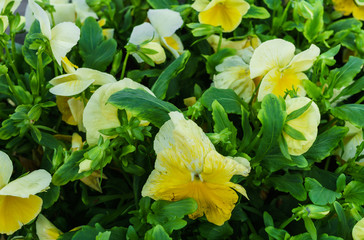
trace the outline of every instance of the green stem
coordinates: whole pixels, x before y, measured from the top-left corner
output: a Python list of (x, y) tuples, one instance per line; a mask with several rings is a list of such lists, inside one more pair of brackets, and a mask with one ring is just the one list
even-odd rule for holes
[(217, 50), (217, 52), (220, 50), (222, 41), (222, 32), (220, 32), (219, 36), (219, 40)]
[(280, 226), (280, 227), (278, 228), (283, 229), (289, 224), (296, 218), (296, 215), (292, 215), (289, 219), (285, 220)]
[(37, 71), (38, 84), (37, 85), (37, 93), (39, 93), (39, 89), (42, 88), (43, 88), (44, 82), (44, 74), (43, 70), (42, 53), (44, 51), (38, 51), (37, 54), (38, 54)]
[(22, 102), (18, 96), (17, 96), (14, 84), (13, 83), (8, 74), (9, 73), (5, 73), (5, 75), (7, 80), (8, 86), (9, 84), (10, 89), (13, 94), (15, 98), (19, 105)]
[(4, 46), (6, 54), (7, 57), (10, 65), (17, 79), (18, 85), (19, 83), (20, 79), (21, 81), (20, 75), (15, 65), (14, 64), (13, 60), (11, 56), (8, 48), (6, 43), (5, 42)]
[(248, 219), (247, 222), (248, 226), (252, 233), (257, 233), (250, 219)]
[(11, 34), (10, 32), (11, 36), (10, 34), (11, 38), (12, 50), (12, 56), (15, 61), (16, 58), (16, 53), (15, 38), (15, 34)]
[(263, 128), (260, 129), (260, 130), (251, 143), (250, 145), (249, 143), (249, 147), (246, 149), (246, 153), (248, 153), (253, 149), (260, 138), (263, 132)]
[(363, 96), (356, 102), (354, 103), (356, 104), (361, 104), (364, 100), (364, 96)]
[(128, 50), (124, 59), (122, 71), (120, 79), (123, 79), (125, 75), (125, 72), (128, 58), (130, 54)]

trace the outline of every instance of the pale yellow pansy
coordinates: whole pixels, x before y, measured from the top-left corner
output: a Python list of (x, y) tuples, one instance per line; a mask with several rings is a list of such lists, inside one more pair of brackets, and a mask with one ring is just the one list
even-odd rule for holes
[[(362, 129), (355, 126), (350, 123), (350, 122), (346, 121), (344, 126), (349, 128), (349, 130), (343, 140), (344, 148), (345, 149), (339, 149), (337, 154), (344, 160), (347, 161), (355, 156), (357, 149), (358, 146), (364, 141), (363, 138), (363, 133)], [(364, 150), (363, 150), (360, 155), (364, 155)], [(359, 163), (362, 164), (364, 163)]]
[(233, 89), (238, 96), (242, 98), (245, 102), (249, 102), (254, 92), (255, 88), (255, 83), (250, 77), (249, 65), (239, 56), (232, 56), (224, 59), (222, 63), (216, 66), (216, 69), (219, 73), (213, 76), (213, 83), (216, 88), (225, 89)]
[(231, 176), (236, 175), (247, 176), (250, 171), (250, 163), (245, 159), (240, 157), (234, 159), (223, 156), (217, 152), (209, 139), (202, 130), (193, 121), (185, 119), (182, 113), (172, 111), (169, 115), (171, 119), (164, 123), (157, 134), (154, 141), (154, 149), (157, 155), (155, 164), (155, 168), (150, 175), (142, 190), (142, 196), (148, 196), (156, 200), (176, 201), (188, 198), (194, 198), (198, 205), (197, 211), (189, 215), (190, 218), (195, 219), (205, 214), (207, 220), (217, 225), (221, 225), (231, 217), (231, 213), (238, 199), (238, 196), (234, 189), (247, 197), (245, 189), (240, 185), (230, 182)]
[(224, 32), (231, 32), (236, 29), (241, 22), (243, 16), (246, 14), (250, 7), (249, 3), (243, 0), (214, 0), (210, 1), (206, 0), (195, 0), (192, 6), (196, 11), (200, 12), (198, 17), (200, 23), (207, 24), (214, 26), (221, 26)]
[(258, 94), (258, 101), (262, 101), (265, 95), (272, 93), (278, 96), (284, 96), (287, 89), (291, 91), (293, 86), (296, 89), (299, 96), (305, 96), (306, 93), (303, 87), (302, 80), (308, 78), (303, 72), (311, 68), (313, 64), (320, 52), (320, 49), (316, 46), (312, 44), (310, 48), (294, 56), (295, 46), (291, 43), (282, 39), (274, 39), (262, 43), (254, 52), (250, 62), (250, 75), (252, 79), (258, 77), (263, 77)]
[[(220, 47), (221, 49), (226, 48), (230, 48), (238, 50), (241, 50), (246, 48), (251, 47), (255, 50), (261, 43), (261, 42), (259, 38), (255, 36), (250, 36), (242, 40), (235, 40), (237, 41), (228, 40), (224, 38), (222, 38)], [(216, 53), (218, 46), (218, 44), (220, 40), (220, 36), (216, 35), (211, 35), (211, 36), (207, 38), (207, 40), (210, 45), (214, 50)]]
[(78, 126), (79, 130), (81, 131), (85, 131), (85, 130), (82, 123), (82, 115), (84, 108), (84, 103), (79, 97), (77, 98), (72, 97), (56, 96), (56, 103), (58, 108), (62, 115), (62, 120), (66, 122), (67, 124), (72, 125)]
[(98, 18), (97, 14), (93, 11), (87, 3), (86, 0), (72, 0), (73, 5), (74, 3), (77, 19), (78, 19), (83, 23), (86, 18), (91, 17), (97, 19), (99, 19)]
[[(142, 47), (146, 48), (150, 48), (157, 51), (159, 53), (152, 55), (148, 55), (155, 63), (159, 64), (165, 62), (165, 54), (163, 48), (160, 46), (162, 45), (168, 49), (176, 59), (183, 51), (183, 45), (179, 37), (175, 33), (183, 24), (183, 20), (178, 12), (167, 9), (151, 9), (147, 12), (150, 23), (144, 23), (135, 27), (132, 32), (129, 42), (136, 45), (139, 45), (144, 42), (149, 40), (150, 42)], [(138, 62), (142, 62), (143, 60), (135, 54), (134, 56)], [(155, 62), (157, 58), (158, 62)]]
[[(283, 136), (287, 143), (288, 147), (288, 151), (290, 155), (298, 156), (308, 151), (316, 139), (318, 130), (318, 126), (320, 122), (320, 112), (317, 105), (312, 101), (310, 107), (301, 115), (295, 119), (288, 121), (286, 124), (302, 133), (306, 140), (298, 140), (291, 137), (287, 133), (283, 132)], [(309, 103), (312, 100), (304, 96), (295, 98), (286, 99), (286, 107), (287, 115), (294, 111), (299, 109)]]
[(97, 85), (101, 85), (109, 83), (116, 82), (116, 79), (112, 75), (92, 69), (88, 68), (78, 68), (77, 70), (71, 73), (61, 75), (56, 77), (48, 82), (54, 86), (49, 90), (52, 94), (60, 96), (73, 96), (78, 94), (82, 92), (88, 88), (92, 84)]
[(361, 220), (357, 222), (353, 228), (352, 233), (353, 240), (363, 240), (364, 238), (364, 218), (361, 219)]
[(44, 190), (49, 186), (52, 177), (46, 170), (36, 170), (25, 176), (19, 178), (9, 183), (13, 168), (12, 162), (6, 153), (0, 151), (0, 234), (5, 234), (9, 235), (20, 229), (23, 225), (28, 223), (34, 219), (40, 213), (43, 202), (41, 198), (35, 195), (36, 194)]
[[(83, 115), (83, 123), (85, 127), (86, 131), (86, 139), (88, 144), (92, 146), (97, 144), (100, 136), (104, 137), (104, 139), (113, 138), (112, 136), (105, 136), (98, 131), (102, 129), (114, 128), (120, 126), (120, 124), (117, 113), (118, 109), (114, 106), (110, 104), (107, 104), (109, 97), (113, 94), (121, 90), (126, 88), (137, 89), (143, 89), (149, 93), (154, 96), (154, 94), (146, 87), (128, 78), (124, 78), (124, 79), (113, 83), (109, 83), (102, 86), (95, 91), (89, 100), (84, 110)], [(148, 124), (146, 121), (141, 121), (142, 125)]]
[(353, 17), (359, 20), (364, 20), (364, 5), (362, 1), (346, 0), (333, 0), (334, 8), (336, 11), (340, 11), (341, 12), (346, 16), (352, 14), (353, 14)]
[(66, 55), (77, 43), (80, 37), (80, 30), (74, 23), (68, 22), (63, 22), (58, 24), (51, 29), (50, 22), (46, 12), (37, 4), (33, 0), (29, 0), (29, 6), (33, 13), (35, 18), (39, 21), (41, 29), (42, 34), (49, 40), (52, 52), (55, 59), (60, 66), (61, 62), (61, 58), (66, 56)]
[(36, 222), (36, 233), (39, 239), (40, 240), (55, 240), (64, 233), (61, 231), (48, 220), (44, 215), (40, 214), (39, 215)]

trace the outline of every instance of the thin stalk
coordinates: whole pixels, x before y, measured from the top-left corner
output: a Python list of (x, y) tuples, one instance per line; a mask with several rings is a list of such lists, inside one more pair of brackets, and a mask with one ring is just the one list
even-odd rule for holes
[(361, 104), (364, 100), (364, 96), (362, 96), (359, 100), (354, 103), (356, 104)]
[(128, 50), (124, 59), (122, 71), (120, 80), (121, 79), (123, 79), (125, 75), (125, 72), (128, 58), (130, 54)]
[(278, 228), (283, 229), (289, 224), (296, 218), (296, 215), (292, 215), (289, 219), (285, 220), (280, 226), (280, 227)]
[(18, 96), (17, 95), (15, 89), (15, 87), (8, 73), (5, 73), (5, 75), (7, 80), (8, 86), (9, 84), (10, 89), (12, 92), (15, 98), (19, 105), (22, 102)]
[(222, 32), (220, 32), (219, 36), (219, 40), (217, 50), (217, 52), (220, 50), (222, 41)]
[(4, 46), (6, 54), (7, 57), (10, 65), (17, 79), (18, 85), (19, 83), (20, 79), (21, 81), (20, 75), (15, 65), (14, 64), (13, 60), (11, 56), (8, 48), (6, 43), (5, 42)]
[(252, 233), (257, 233), (250, 219), (248, 219), (247, 222), (248, 226)]
[(39, 89), (42, 88), (43, 88), (44, 82), (44, 74), (43, 70), (42, 53), (44, 51), (38, 51), (38, 57), (37, 70), (37, 74), (38, 82), (37, 87), (38, 91), (37, 91), (39, 94)]

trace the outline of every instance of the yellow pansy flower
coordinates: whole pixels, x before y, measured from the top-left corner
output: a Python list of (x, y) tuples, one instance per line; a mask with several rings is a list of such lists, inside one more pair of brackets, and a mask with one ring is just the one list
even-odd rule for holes
[[(363, 137), (363, 133), (362, 129), (355, 126), (350, 123), (351, 122), (346, 121), (344, 126), (349, 128), (349, 130), (343, 139), (344, 149), (339, 149), (337, 154), (344, 160), (347, 161), (355, 156), (357, 148), (364, 140)], [(363, 150), (360, 155), (364, 155), (364, 150)], [(362, 164), (364, 163), (359, 163)]]
[[(288, 147), (288, 153), (291, 155), (297, 156), (307, 152), (312, 145), (316, 139), (318, 130), (318, 126), (320, 122), (320, 114), (319, 109), (316, 103), (312, 102), (309, 108), (301, 115), (295, 119), (291, 120), (285, 123), (296, 130), (300, 131), (304, 136), (306, 140), (298, 140), (291, 137), (287, 133), (283, 132), (283, 136), (287, 143)], [(300, 109), (312, 100), (304, 96), (295, 98), (286, 99), (286, 109), (287, 115), (296, 110)]]
[(238, 199), (238, 196), (235, 190), (247, 197), (245, 189), (240, 185), (230, 182), (233, 175), (238, 175), (247, 176), (250, 171), (250, 165), (247, 159), (239, 157), (234, 159), (223, 156), (217, 152), (209, 139), (198, 125), (190, 120), (185, 120), (183, 114), (178, 112), (171, 112), (169, 115), (171, 119), (164, 123), (157, 134), (154, 141), (154, 149), (157, 155), (155, 164), (155, 168), (150, 175), (142, 190), (142, 196), (147, 196), (157, 200), (161, 200), (176, 201), (188, 198), (194, 198), (198, 205), (197, 211), (189, 215), (190, 218), (195, 219), (205, 214), (208, 221), (218, 225), (222, 225), (231, 217), (231, 213)]
[(303, 72), (311, 68), (313, 64), (320, 52), (319, 48), (313, 44), (306, 50), (294, 56), (295, 46), (291, 43), (282, 39), (274, 39), (262, 43), (254, 52), (250, 62), (250, 77), (253, 79), (257, 77), (263, 77), (258, 94), (258, 101), (262, 101), (265, 95), (272, 93), (278, 96), (284, 96), (286, 89), (291, 90), (293, 86), (296, 89), (299, 96), (305, 96), (306, 93), (303, 86), (302, 81), (303, 79), (307, 79), (307, 77)]
[(353, 240), (363, 240), (364, 238), (364, 218), (361, 219), (361, 220), (357, 222), (353, 228), (352, 233)]
[(214, 0), (210, 1), (206, 0), (197, 0), (191, 5), (196, 11), (200, 12), (198, 16), (200, 23), (207, 24), (214, 26), (221, 26), (224, 32), (231, 32), (236, 29), (242, 20), (242, 16), (246, 14), (250, 7), (250, 6), (246, 1), (242, 0)]
[(61, 231), (48, 220), (44, 215), (40, 214), (39, 215), (36, 222), (36, 233), (39, 239), (40, 240), (55, 240), (64, 233)]
[(48, 187), (51, 181), (51, 176), (46, 170), (36, 170), (25, 176), (19, 178), (9, 183), (10, 177), (13, 171), (13, 166), (12, 162), (7, 154), (1, 151), (0, 152), (0, 234), (5, 234), (9, 235), (20, 229), (24, 225), (30, 222), (40, 213), (43, 202), (41, 198), (35, 195)]
[(364, 20), (364, 2), (359, 0), (333, 0), (334, 8), (336, 11), (340, 11), (341, 12), (346, 16), (352, 14), (353, 14), (354, 18), (355, 18), (359, 20)]
[[(126, 88), (137, 89), (144, 89), (149, 93), (154, 96), (154, 94), (146, 87), (128, 78), (124, 78), (124, 79), (114, 83), (109, 83), (102, 86), (95, 91), (89, 100), (84, 110), (83, 115), (83, 123), (85, 127), (86, 131), (86, 139), (88, 144), (92, 146), (97, 144), (100, 134), (105, 138), (114, 138), (112, 137), (103, 135), (98, 131), (102, 129), (113, 128), (120, 126), (120, 124), (117, 113), (118, 109), (114, 106), (110, 104), (106, 104), (110, 96), (115, 93), (121, 90)], [(141, 121), (141, 124), (149, 124), (145, 121)]]

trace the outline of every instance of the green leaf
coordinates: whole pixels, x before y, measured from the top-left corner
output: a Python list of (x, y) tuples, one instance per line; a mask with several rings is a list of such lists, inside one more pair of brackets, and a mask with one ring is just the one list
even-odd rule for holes
[(340, 68), (337, 68), (331, 71), (328, 79), (330, 88), (333, 89), (333, 88), (340, 89), (341, 87), (348, 86), (353, 80), (356, 75), (361, 71), (364, 61), (363, 59), (359, 58), (358, 57), (350, 56), (348, 61), (345, 65)]
[(315, 84), (309, 80), (307, 79), (303, 79), (302, 82), (304, 87), (306, 91), (308, 96), (314, 100), (317, 100), (321, 98), (322, 96), (322, 92), (321, 88), (320, 88)]
[(159, 69), (151, 69), (143, 70), (135, 69), (137, 70), (132, 70), (127, 72), (127, 77), (131, 79), (132, 79), (137, 82), (141, 82), (144, 77), (153, 78), (151, 77), (156, 77), (160, 76), (161, 72), (161, 70)]
[(249, 18), (262, 19), (266, 19), (270, 17), (270, 13), (264, 8), (262, 7), (258, 7), (254, 5), (250, 5), (250, 7), (248, 11), (243, 17), (244, 18)]
[(147, 231), (144, 239), (147, 240), (172, 240), (172, 238), (170, 238), (168, 234), (165, 230), (161, 225), (157, 225), (151, 229)]
[(265, 211), (263, 214), (264, 225), (267, 227), (270, 226), (274, 227), (274, 222), (272, 217), (269, 213)]
[(338, 144), (341, 140), (346, 134), (348, 130), (348, 128), (335, 126), (322, 133), (317, 137), (315, 141), (311, 147), (304, 155), (307, 159), (317, 162), (319, 162), (331, 155), (331, 153), (338, 145)]
[(312, 239), (313, 240), (317, 240), (317, 231), (315, 226), (311, 218), (305, 217), (303, 217), (304, 223), (306, 229), (309, 233)]
[(304, 29), (303, 33), (305, 37), (310, 43), (314, 41), (314, 40), (319, 34), (322, 30), (324, 25), (323, 16), (324, 11), (322, 2), (320, 1), (315, 1), (313, 4), (314, 10), (312, 19), (307, 19), (307, 20), (304, 25)]
[(191, 55), (191, 53), (187, 50), (169, 65), (160, 75), (157, 80), (153, 85), (151, 89), (155, 96), (160, 99), (164, 99), (166, 95), (170, 81), (174, 78), (181, 72), (185, 69), (187, 63)]
[(249, 145), (251, 141), (252, 133), (252, 127), (250, 126), (249, 119), (249, 112), (242, 106), (241, 105), (242, 118), (241, 116), (242, 126), (243, 137), (241, 142), (241, 146), (243, 149)]
[(227, 113), (230, 113), (241, 114), (241, 107), (244, 106), (244, 102), (240, 99), (232, 89), (219, 89), (212, 87), (209, 88), (209, 89), (205, 91), (201, 98), (201, 102), (207, 109), (211, 111), (212, 109), (212, 103), (216, 100), (221, 104)]
[(337, 190), (335, 191), (340, 192), (344, 191), (344, 190), (346, 186), (346, 177), (344, 173), (342, 173), (337, 179), (336, 184)]
[(262, 124), (262, 133), (263, 133), (257, 152), (256, 159), (258, 159), (265, 155), (277, 142), (282, 132), (286, 117), (285, 107), (282, 102), (276, 96), (272, 94), (267, 94), (263, 99), (261, 107), (262, 107), (258, 114), (258, 118)]
[(234, 146), (236, 145), (236, 140), (237, 130), (233, 124), (229, 119), (227, 114), (221, 104), (216, 100), (212, 103), (212, 110), (213, 110), (212, 114), (214, 121), (214, 131), (215, 133), (219, 133), (225, 129), (227, 128), (231, 133), (229, 137), (229, 139)]
[(290, 126), (291, 125), (285, 124), (283, 128), (283, 131), (287, 134), (294, 139), (299, 140), (306, 140), (305, 136), (299, 131)]
[(350, 85), (342, 90), (336, 98), (331, 101), (332, 102), (336, 101), (338, 99), (343, 96), (351, 96), (360, 92), (364, 89), (364, 76), (355, 81)]
[(274, 228), (273, 226), (269, 226), (265, 228), (265, 232), (266, 231), (268, 235), (274, 239), (279, 240), (283, 240), (288, 239), (290, 235), (284, 230), (282, 229)]
[(46, 209), (50, 207), (58, 200), (60, 193), (60, 188), (59, 186), (55, 186), (51, 182), (49, 190), (48, 188), (47, 191), (39, 193), (38, 196), (42, 198), (43, 202), (42, 208)]
[(363, 205), (364, 203), (364, 183), (357, 181), (352, 181), (345, 187), (344, 192), (344, 197), (346, 201), (347, 202), (351, 202), (359, 205)]
[(286, 159), (292, 160), (290, 155), (288, 151), (288, 146), (286, 141), (284, 137), (283, 136), (282, 134), (278, 139), (279, 149), (280, 147), (281, 152)]
[(294, 119), (298, 118), (300, 116), (311, 106), (312, 102), (311, 100), (310, 102), (305, 105), (302, 107), (294, 111), (289, 114), (288, 115), (286, 119), (286, 123), (287, 122)]
[(343, 30), (351, 29), (354, 26), (358, 26), (360, 29), (362, 26), (362, 22), (354, 18), (345, 18), (347, 19), (342, 19), (334, 22), (327, 27), (327, 30), (334, 30), (335, 32), (339, 32)]
[(339, 202), (335, 201), (334, 204), (334, 208), (337, 214), (340, 225), (340, 228), (336, 231), (341, 234), (344, 238), (345, 239), (350, 239), (350, 234), (351, 230), (349, 228), (348, 223), (345, 212), (344, 212), (343, 208)]
[(341, 194), (326, 188), (321, 185), (316, 179), (307, 177), (305, 179), (305, 187), (306, 189), (309, 193), (309, 197), (314, 204), (321, 205), (325, 205), (329, 203), (333, 203), (336, 199), (341, 197)]
[(96, 236), (96, 240), (109, 240), (111, 233), (110, 231), (105, 231), (107, 232), (100, 233)]
[(282, 4), (280, 0), (264, 0), (264, 2), (268, 7), (269, 8), (272, 10), (277, 10), (281, 5)]
[(98, 224), (96, 228), (88, 226), (83, 226), (82, 229), (77, 232), (72, 238), (72, 240), (95, 240), (99, 233), (100, 232), (104, 232), (105, 230), (101, 228), (100, 224), (99, 226)]
[(364, 128), (364, 105), (362, 104), (347, 104), (339, 107), (332, 108), (330, 111), (332, 115), (340, 119), (348, 121), (354, 125), (360, 128)]
[(228, 224), (230, 223), (226, 222), (221, 226), (218, 226), (211, 223), (204, 223), (199, 226), (199, 231), (202, 237), (206, 238), (208, 240), (215, 240), (230, 239), (229, 236), (231, 236), (233, 233), (233, 228)]
[(303, 186), (303, 180), (301, 175), (299, 174), (292, 174), (286, 173), (285, 175), (272, 177), (268, 180), (271, 184), (272, 183), (275, 188), (276, 189), (282, 192), (285, 192), (290, 194), (298, 200), (301, 201), (305, 201), (307, 197), (305, 189)]
[(93, 17), (88, 17), (85, 21), (81, 29), (81, 34), (79, 42), (79, 46), (80, 54), (84, 62), (84, 67), (89, 67), (101, 71), (105, 71), (108, 65), (112, 62), (114, 54), (116, 53), (117, 44), (115, 39), (104, 40), (102, 33), (102, 29)]
[(140, 119), (146, 120), (158, 127), (162, 126), (164, 122), (168, 121), (170, 118), (168, 113), (174, 111), (180, 111), (174, 105), (168, 102), (165, 102), (153, 96), (147, 92), (141, 89), (125, 89), (111, 95), (108, 102), (112, 104), (116, 107), (120, 109), (124, 109), (130, 112), (134, 116)]
[(223, 60), (227, 57), (232, 56), (236, 54), (236, 50), (231, 48), (224, 48), (222, 49), (221, 49), (217, 52), (207, 57), (206, 68), (208, 74), (212, 74), (216, 73), (216, 71), (215, 67), (223, 62)]
[(179, 2), (176, 0), (147, 0), (148, 3), (152, 8), (157, 9), (171, 9), (171, 6), (175, 5), (179, 5)]

